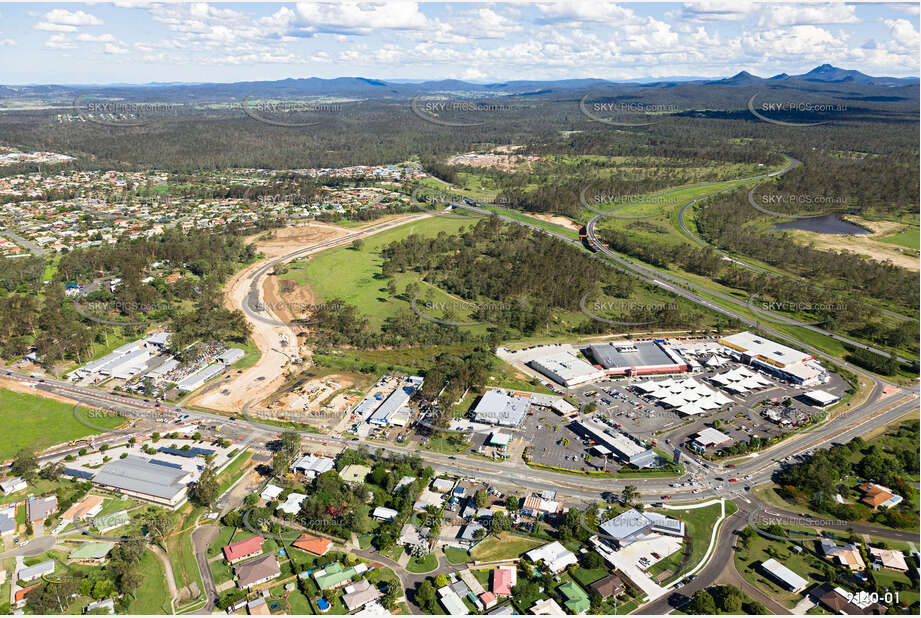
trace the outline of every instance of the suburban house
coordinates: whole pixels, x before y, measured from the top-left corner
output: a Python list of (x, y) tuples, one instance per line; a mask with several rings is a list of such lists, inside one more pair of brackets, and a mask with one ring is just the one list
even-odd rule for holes
[(104, 561), (106, 557), (115, 546), (115, 542), (86, 542), (71, 551), (68, 557), (69, 561), (85, 564), (98, 564)]
[(373, 518), (379, 521), (392, 521), (399, 514), (397, 510), (380, 506), (375, 508), (372, 514)]
[(555, 541), (530, 551), (525, 554), (531, 562), (543, 562), (552, 573), (559, 573), (568, 566), (579, 563), (576, 556), (559, 542)]
[(17, 477), (13, 477), (0, 482), (0, 491), (7, 495), (27, 488), (27, 483), (21, 478)]
[(41, 586), (41, 583), (38, 583), (17, 590), (14, 596), (14, 603), (15, 607), (20, 608), (24, 606), (26, 601), (26, 597), (29, 592)]
[(256, 536), (251, 538), (225, 546), (221, 549), (225, 558), (229, 564), (234, 564), (258, 555), (262, 553), (262, 546), (265, 540), (262, 536)]
[(862, 483), (856, 487), (865, 494), (861, 499), (862, 502), (875, 509), (885, 508), (889, 508), (898, 504), (903, 500), (902, 496), (896, 494), (886, 487), (873, 483)]
[(498, 597), (509, 596), (513, 593), (511, 590), (517, 583), (517, 570), (515, 566), (501, 566), (494, 569), (492, 575), (492, 593)]
[(772, 558), (761, 563), (760, 567), (762, 571), (790, 592), (797, 593), (806, 588), (809, 582), (774, 559)]
[(464, 615), (468, 614), (468, 610), (461, 597), (449, 586), (445, 586), (437, 590), (441, 604), (449, 615)]
[(342, 597), (342, 602), (350, 612), (356, 610), (381, 597), (380, 591), (367, 580), (363, 579), (355, 583), (347, 586), (343, 589), (344, 593)]
[(878, 603), (865, 602), (856, 604), (852, 595), (839, 587), (834, 587), (830, 584), (826, 583), (816, 587), (810, 591), (810, 597), (814, 598), (822, 607), (837, 615), (883, 615), (887, 613), (887, 608)]
[(25, 582), (33, 581), (43, 576), (53, 574), (55, 569), (55, 564), (54, 560), (48, 560), (38, 564), (20, 569), (17, 575), (17, 579)]
[(33, 499), (28, 502), (28, 518), (31, 523), (43, 522), (48, 516), (57, 511), (57, 496), (50, 496), (49, 497)]
[(248, 589), (252, 587), (266, 582), (277, 577), (281, 574), (280, 566), (275, 556), (270, 554), (245, 562), (241, 563), (233, 568), (237, 577), (237, 586), (241, 589)]
[[(485, 538), (485, 532), (486, 530), (482, 525), (475, 521), (471, 521), (462, 528), (458, 536), (458, 540), (464, 545), (469, 547), (475, 545), (480, 539)], [(483, 536), (478, 537), (477, 532), (481, 530), (484, 532)]]
[(304, 533), (296, 540), (291, 544), (296, 548), (318, 556), (323, 556), (329, 551), (334, 543), (328, 539), (314, 536)]
[(537, 601), (528, 611), (531, 615), (540, 615), (561, 616), (566, 615), (566, 613), (553, 598), (548, 598)]
[(273, 484), (269, 483), (263, 490), (260, 495), (261, 499), (268, 502), (277, 498), (284, 491), (283, 488), (277, 486)]
[(100, 610), (104, 610), (109, 614), (115, 614), (115, 606), (113, 597), (103, 600), (91, 602), (84, 610), (84, 614), (98, 614)]
[(864, 571), (866, 566), (862, 558), (859, 548), (852, 544), (847, 544), (840, 546), (830, 539), (820, 539), (820, 548), (823, 555), (833, 562), (846, 567), (853, 571)]
[(367, 564), (361, 563), (351, 567), (345, 568), (338, 562), (334, 562), (313, 573), (316, 584), (322, 590), (332, 589), (340, 587), (350, 582), (355, 576), (367, 571)]
[(893, 570), (905, 573), (908, 569), (904, 554), (899, 550), (882, 549), (870, 547), (869, 552), (875, 567)]
[(307, 478), (312, 479), (321, 474), (333, 469), (335, 463), (332, 458), (317, 456), (308, 453), (296, 461), (290, 468), (292, 471), (301, 473)]
[(582, 614), (588, 611), (590, 604), (589, 598), (586, 592), (575, 582), (570, 580), (557, 588), (557, 591), (565, 598), (564, 605), (572, 614)]
[(616, 597), (624, 593), (626, 589), (624, 584), (619, 576), (612, 574), (597, 581), (590, 585), (591, 591), (598, 594), (603, 598), (611, 598)]
[(294, 492), (287, 496), (285, 502), (278, 506), (276, 510), (284, 513), (288, 515), (295, 515), (300, 511), (301, 505), (308, 496)]

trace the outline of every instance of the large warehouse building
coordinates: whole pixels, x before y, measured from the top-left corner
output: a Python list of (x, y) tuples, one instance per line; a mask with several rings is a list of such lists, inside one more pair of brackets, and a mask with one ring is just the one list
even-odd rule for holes
[(814, 362), (814, 356), (764, 338), (750, 332), (746, 331), (721, 338), (718, 342), (738, 354), (743, 362), (747, 362), (783, 379), (792, 381), (797, 384), (812, 384), (817, 382), (823, 372)]
[(689, 365), (677, 351), (667, 345), (663, 339), (654, 341), (640, 341), (608, 342), (589, 346), (587, 355), (594, 359), (596, 363), (602, 367), (607, 375), (646, 375), (675, 373), (688, 371)]
[(596, 441), (595, 450), (605, 455), (612, 454), (623, 462), (639, 468), (655, 467), (658, 462), (658, 457), (652, 448), (648, 448), (628, 436), (609, 429), (598, 422), (591, 419), (585, 419), (578, 421), (574, 421), (571, 426), (575, 431)]
[(114, 460), (104, 465), (93, 477), (93, 483), (103, 488), (108, 489), (166, 506), (175, 507), (186, 499), (187, 485), (193, 480), (193, 473), (155, 460), (148, 460), (141, 457), (130, 455), (125, 458)]
[(568, 352), (561, 352), (533, 360), (529, 363), (531, 367), (560, 384), (567, 386), (574, 386), (605, 377), (605, 372), (580, 359)]
[(532, 400), (528, 394), (503, 391), (499, 389), (493, 389), (486, 392), (480, 399), (473, 411), (476, 422), (506, 426), (515, 426), (519, 425), (527, 413)]

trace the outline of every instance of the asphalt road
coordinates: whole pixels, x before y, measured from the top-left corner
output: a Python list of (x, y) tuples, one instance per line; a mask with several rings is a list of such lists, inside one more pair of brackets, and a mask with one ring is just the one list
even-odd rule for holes
[(218, 526), (213, 524), (206, 524), (194, 530), (191, 535), (196, 561), (201, 574), (207, 601), (206, 605), (195, 613), (210, 614), (214, 608), (217, 597), (217, 592), (208, 560), (207, 553), (208, 546), (217, 538), (220, 530)]

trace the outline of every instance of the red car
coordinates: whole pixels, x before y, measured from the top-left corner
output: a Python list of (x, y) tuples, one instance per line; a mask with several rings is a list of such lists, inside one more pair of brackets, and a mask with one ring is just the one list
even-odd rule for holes
[(727, 467), (732, 469), (736, 467), (736, 465), (734, 464), (728, 464)]
[(662, 495), (661, 498), (663, 500), (671, 499), (671, 496), (669, 495)]
[(735, 478), (730, 478), (728, 482), (733, 483), (737, 482), (737, 479)]

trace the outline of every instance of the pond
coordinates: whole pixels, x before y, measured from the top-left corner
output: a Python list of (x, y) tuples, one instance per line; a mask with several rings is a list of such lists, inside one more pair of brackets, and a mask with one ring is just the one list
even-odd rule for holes
[(836, 234), (840, 235), (861, 234), (868, 234), (871, 232), (863, 227), (845, 220), (836, 214), (828, 214), (812, 218), (804, 218), (777, 224), (770, 231), (780, 231), (792, 229), (801, 230), (824, 234)]

